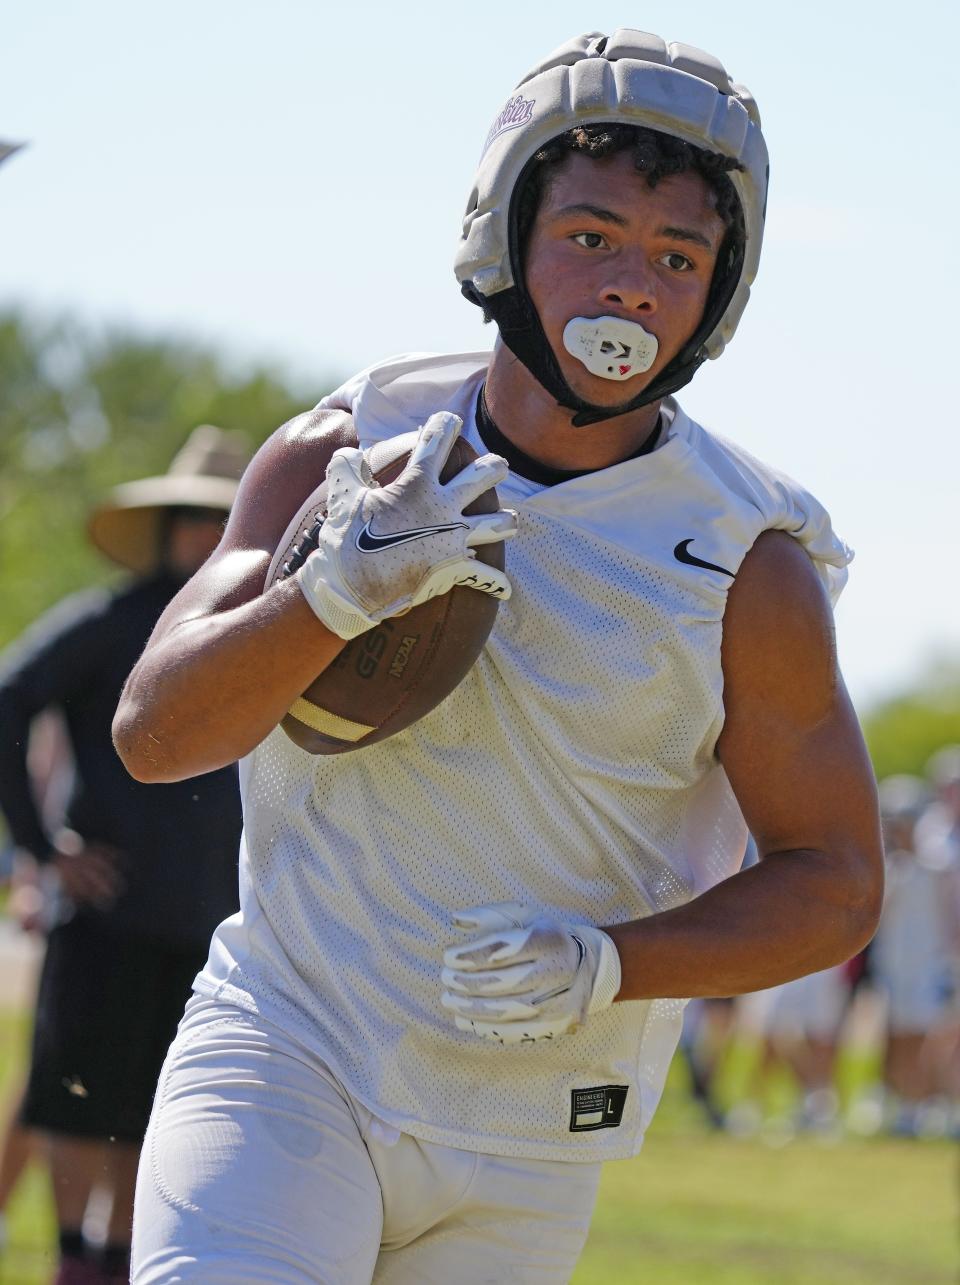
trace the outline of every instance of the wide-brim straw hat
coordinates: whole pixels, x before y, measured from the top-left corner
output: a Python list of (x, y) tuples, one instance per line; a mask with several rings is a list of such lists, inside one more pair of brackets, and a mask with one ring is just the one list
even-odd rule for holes
[(106, 501), (91, 514), (87, 530), (92, 543), (111, 560), (136, 573), (147, 574), (157, 569), (160, 562), (164, 512), (176, 506), (216, 510), (228, 513), (236, 496), (239, 480), (250, 458), (251, 452), (245, 435), (204, 424), (194, 430), (174, 459), (165, 475), (137, 480), (114, 487)]

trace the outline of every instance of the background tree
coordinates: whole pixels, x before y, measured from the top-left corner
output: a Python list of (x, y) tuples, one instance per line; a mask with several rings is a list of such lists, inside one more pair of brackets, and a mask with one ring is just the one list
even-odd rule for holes
[(116, 332), (96, 333), (70, 318), (44, 323), (15, 312), (0, 314), (0, 584), (4, 606), (0, 618), (0, 647), (15, 637), (47, 607), (79, 588), (116, 577), (118, 573), (91, 547), (84, 532), (88, 512), (113, 484), (163, 472), (195, 425), (206, 423), (245, 431), (255, 447), (280, 423), (313, 404), (337, 381), (325, 378), (312, 387), (298, 386), (268, 368), (233, 370), (219, 355), (196, 343)]
[(872, 709), (864, 718), (864, 730), (878, 780), (894, 773), (910, 773), (923, 776), (926, 764), (933, 753), (947, 744), (960, 743), (960, 661), (947, 660), (933, 666), (914, 688), (900, 693)]

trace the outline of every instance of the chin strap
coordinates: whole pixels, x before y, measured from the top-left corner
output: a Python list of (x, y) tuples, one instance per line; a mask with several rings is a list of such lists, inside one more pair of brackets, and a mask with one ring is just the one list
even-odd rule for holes
[(676, 368), (693, 344), (679, 354), (653, 383), (628, 402), (611, 408), (598, 406), (578, 397), (566, 382), (537, 315), (524, 292), (514, 286), (487, 299), (474, 299), (471, 283), (464, 283), (463, 290), (466, 296), (481, 304), (497, 324), (501, 337), (506, 345), (562, 407), (573, 411), (572, 426), (579, 428), (614, 418), (657, 400), (689, 382), (698, 367), (707, 358), (705, 350), (690, 354), (681, 369)]

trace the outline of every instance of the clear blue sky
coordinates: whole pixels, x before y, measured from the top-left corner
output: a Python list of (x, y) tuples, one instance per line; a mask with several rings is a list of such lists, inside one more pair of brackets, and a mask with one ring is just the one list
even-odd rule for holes
[(841, 660), (861, 706), (908, 680), (936, 655), (960, 655), (960, 593), (957, 586), (960, 459), (955, 389), (959, 186), (953, 160), (960, 22), (955, 0), (920, 0), (908, 6), (847, 0), (782, 6), (759, 0), (650, 0), (642, 5), (536, 3), (332, 5), (311, 0), (171, 0), (150, 7), (123, 0), (33, 0), (6, 11), (0, 48), (0, 136), (30, 139), (30, 149), (4, 165), (0, 206), (0, 305), (19, 301), (42, 311), (68, 308), (89, 319), (208, 340), (241, 362), (268, 359), (294, 373), (307, 389), (399, 350), (488, 347), (493, 336), (458, 292), (450, 267), (459, 221), (487, 125), (527, 67), (574, 33), (632, 25), (711, 50), (758, 99), (773, 162), (768, 234), (754, 296), (732, 347), (700, 373), (681, 399), (691, 414), (799, 478), (824, 501), (858, 556), (838, 614)]

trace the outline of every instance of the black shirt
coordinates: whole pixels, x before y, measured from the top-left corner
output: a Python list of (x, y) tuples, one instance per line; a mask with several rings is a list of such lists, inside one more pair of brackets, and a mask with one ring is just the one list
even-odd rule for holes
[(31, 721), (45, 708), (59, 707), (65, 719), (76, 764), (75, 782), (65, 821), (83, 837), (111, 844), (122, 853), (121, 868), (126, 888), (108, 911), (83, 910), (101, 918), (105, 926), (183, 944), (205, 942), (219, 921), (237, 909), (237, 859), (241, 820), (236, 768), (230, 767), (179, 783), (145, 785), (130, 777), (113, 748), (110, 728), (124, 681), (143, 650), (154, 624), (180, 585), (173, 578), (162, 576), (136, 582), (115, 594), (94, 590), (66, 599), (31, 628), (0, 664), (0, 804), (15, 843), (43, 860), (52, 849), (32, 796), (25, 762)]

